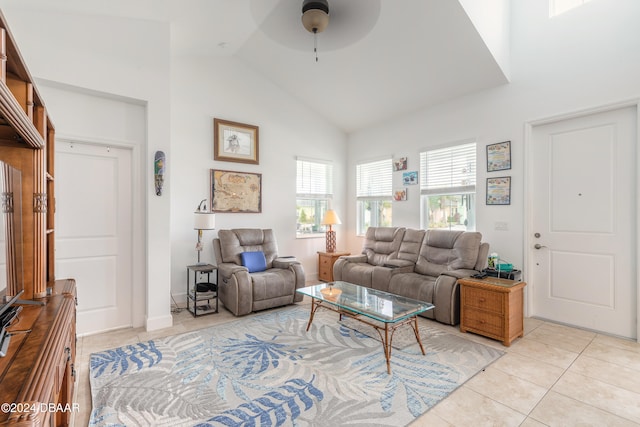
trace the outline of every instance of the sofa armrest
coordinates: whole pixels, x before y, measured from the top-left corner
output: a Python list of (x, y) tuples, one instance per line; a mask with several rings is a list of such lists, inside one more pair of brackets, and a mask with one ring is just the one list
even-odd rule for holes
[(363, 254), (362, 254), (357, 255), (340, 256), (337, 260), (343, 260), (343, 262), (368, 263), (367, 262), (368, 260), (367, 256)]
[(297, 264), (301, 264), (295, 257), (288, 258), (279, 257), (275, 259), (274, 260), (272, 264), (273, 268), (277, 268), (286, 269), (290, 268), (290, 266)]
[[(305, 273), (303, 267), (301, 263), (291, 263), (288, 268), (293, 271), (295, 274), (296, 279), (295, 286), (296, 289), (302, 288), (306, 286), (306, 278)], [(294, 291), (294, 302), (299, 302), (303, 300), (304, 296), (303, 294)]]
[(220, 276), (225, 277), (229, 277), (235, 273), (237, 272), (244, 271), (248, 272), (248, 271), (247, 267), (242, 266), (232, 263), (221, 263), (217, 266)]
[(358, 255), (340, 256), (335, 262), (333, 266), (333, 277), (334, 281), (338, 281), (343, 280), (343, 270), (348, 264), (353, 263), (367, 263), (367, 257), (363, 254)]
[(458, 269), (446, 271), (439, 275), (436, 279), (433, 295), (433, 304), (435, 305), (434, 314), (435, 319), (446, 324), (455, 325), (459, 323), (460, 315), (460, 287), (458, 283), (458, 279), (465, 278), (478, 273), (478, 271), (470, 269)]
[[(409, 272), (413, 271), (413, 267), (415, 266), (415, 263), (411, 261), (402, 259), (390, 259), (392, 260), (387, 260), (383, 265), (383, 267), (390, 268), (394, 269), (399, 268), (411, 267), (411, 270), (408, 271)], [(403, 269), (403, 271), (406, 271), (406, 270)]]
[[(280, 257), (273, 260), (272, 267), (274, 268), (291, 270), (295, 276), (295, 290), (306, 286), (306, 279), (304, 270), (302, 264), (294, 257)], [(303, 300), (304, 295), (294, 291), (293, 299), (294, 297), (294, 302), (299, 302)]]
[(472, 276), (472, 275), (480, 273), (476, 270), (468, 269), (458, 269), (456, 270), (451, 270), (443, 272), (442, 275), (454, 277), (454, 278), (459, 279)]
[(218, 283), (218, 295), (221, 301), (234, 315), (238, 316), (248, 314), (252, 312), (253, 302), (252, 281), (247, 268), (233, 263), (219, 263), (218, 270), (220, 283)]

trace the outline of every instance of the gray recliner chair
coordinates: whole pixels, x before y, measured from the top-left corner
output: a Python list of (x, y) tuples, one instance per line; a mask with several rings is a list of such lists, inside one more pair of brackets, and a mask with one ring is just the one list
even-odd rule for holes
[[(213, 240), (214, 250), (218, 271), (218, 289), (220, 301), (236, 316), (302, 301), (303, 295), (296, 292), (296, 288), (305, 287), (305, 275), (302, 265), (294, 258), (278, 258), (278, 250), (275, 236), (272, 229), (233, 229), (218, 231), (218, 238)], [(252, 262), (256, 257), (261, 260), (256, 265)]]

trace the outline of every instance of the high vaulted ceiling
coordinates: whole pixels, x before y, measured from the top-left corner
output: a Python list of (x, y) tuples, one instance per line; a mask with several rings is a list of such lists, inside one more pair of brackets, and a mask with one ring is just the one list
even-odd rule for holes
[[(314, 38), (301, 25), (301, 0), (20, 0), (10, 1), (12, 7), (34, 7), (76, 14), (106, 15), (171, 23), (172, 55), (233, 56), (299, 100), (345, 132), (350, 132), (470, 93), (507, 83), (507, 78), (462, 5), (466, 0), (329, 0), (330, 21), (326, 30), (318, 36), (318, 62), (313, 52)], [(503, 0), (471, 0), (488, 4)], [(484, 15), (492, 10), (482, 10)]]

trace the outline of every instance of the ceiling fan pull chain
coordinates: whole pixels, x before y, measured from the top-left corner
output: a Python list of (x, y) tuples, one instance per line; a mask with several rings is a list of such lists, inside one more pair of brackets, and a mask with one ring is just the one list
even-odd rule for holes
[(314, 47), (315, 59), (317, 63), (318, 61), (317, 42), (317, 31), (318, 30), (314, 29)]

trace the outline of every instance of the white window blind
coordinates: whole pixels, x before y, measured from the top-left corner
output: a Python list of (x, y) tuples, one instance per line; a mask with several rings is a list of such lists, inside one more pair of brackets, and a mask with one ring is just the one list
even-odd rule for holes
[(474, 193), (476, 184), (476, 143), (474, 142), (444, 148), (426, 151), (420, 153), (420, 171), (421, 183), (420, 181), (421, 194), (455, 194)]
[(321, 160), (310, 160), (297, 158), (297, 177), (296, 181), (297, 185), (297, 197), (302, 198), (324, 198), (331, 197), (333, 193), (333, 187), (332, 164)]
[(356, 194), (357, 198), (383, 198), (392, 196), (392, 158), (365, 163), (357, 164), (356, 169)]

